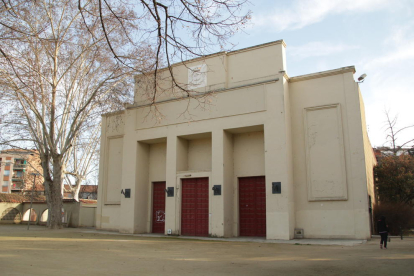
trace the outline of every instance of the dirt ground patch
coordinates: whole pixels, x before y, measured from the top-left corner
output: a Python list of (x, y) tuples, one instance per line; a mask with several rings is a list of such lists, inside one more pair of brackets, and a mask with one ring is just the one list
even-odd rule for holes
[(85, 233), (86, 229), (77, 229), (49, 230), (44, 227), (34, 226), (27, 232), (25, 225), (0, 225), (0, 275), (160, 275), (388, 275), (414, 275), (414, 239), (393, 239), (387, 250), (380, 250), (378, 238), (357, 246), (336, 246), (302, 245), (242, 242), (203, 241), (168, 238), (157, 238)]

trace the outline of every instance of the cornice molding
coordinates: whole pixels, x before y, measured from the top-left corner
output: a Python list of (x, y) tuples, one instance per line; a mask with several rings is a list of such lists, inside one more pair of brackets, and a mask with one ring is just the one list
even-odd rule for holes
[[(190, 97), (195, 98), (205, 96), (205, 95), (210, 94), (222, 93), (234, 90), (262, 85), (273, 83), (279, 81), (279, 78), (275, 78), (273, 79), (259, 82), (248, 84), (232, 87), (215, 90), (212, 90), (204, 92), (198, 93)], [(126, 109), (127, 110), (139, 108), (146, 107), (156, 104), (163, 104), (175, 101), (181, 101), (179, 100), (189, 99), (189, 97), (179, 97), (177, 98), (173, 98), (160, 101), (154, 103), (140, 104), (127, 104), (125, 105)], [(109, 115), (113, 115), (112, 113), (108, 113)], [(103, 114), (106, 115), (108, 114)]]
[(347, 66), (349, 67), (344, 67), (332, 70), (325, 71), (309, 74), (299, 76), (291, 77), (287, 80), (290, 82), (297, 82), (302, 81), (319, 78), (342, 74), (350, 72), (354, 73), (356, 72), (355, 67), (356, 66)]

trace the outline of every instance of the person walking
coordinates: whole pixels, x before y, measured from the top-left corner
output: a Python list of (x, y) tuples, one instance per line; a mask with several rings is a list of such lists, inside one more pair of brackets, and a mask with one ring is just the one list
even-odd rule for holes
[(377, 223), (377, 230), (381, 237), (380, 246), (381, 250), (383, 247), (384, 244), (384, 249), (387, 249), (388, 228), (388, 226), (386, 223), (385, 217), (383, 216), (382, 215), (380, 219)]

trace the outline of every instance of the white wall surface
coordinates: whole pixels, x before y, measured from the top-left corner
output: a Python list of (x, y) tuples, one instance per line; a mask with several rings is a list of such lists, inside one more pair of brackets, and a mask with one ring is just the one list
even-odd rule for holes
[(260, 176), (265, 175), (264, 164), (264, 132), (250, 132), (252, 133), (233, 134), (234, 156), (234, 174), (236, 177), (253, 176)]
[(149, 176), (150, 182), (165, 181), (166, 179), (166, 143), (158, 143), (154, 144), (151, 144), (149, 150)]
[[(330, 75), (318, 78), (305, 79), (289, 83), (292, 111), (293, 156), (296, 220), (296, 228), (303, 228), (306, 238), (359, 238), (364, 239), (369, 238), (367, 192), (364, 156), (364, 151), (359, 97), (357, 88), (353, 79), (353, 70), (342, 74)], [(339, 137), (340, 134), (332, 136), (332, 128), (325, 128), (321, 126), (318, 130), (317, 135), (331, 140), (326, 146), (325, 154), (320, 155), (320, 159), (307, 159), (305, 155), (312, 143), (306, 142), (305, 126), (306, 127), (304, 109), (330, 105), (339, 105), (341, 122), (342, 126), (338, 123), (336, 127), (342, 127), (343, 137)], [(316, 189), (321, 189), (318, 193), (328, 197), (309, 201), (312, 197), (308, 189), (308, 181), (312, 179), (312, 175), (307, 175), (307, 166), (319, 166), (324, 165), (316, 176), (316, 181), (324, 181), (333, 173), (337, 180), (343, 184), (332, 187), (333, 191), (326, 191), (328, 183), (315, 185)], [(339, 148), (334, 152), (329, 145), (332, 141), (338, 146), (342, 138), (344, 146), (345, 165), (340, 168), (345, 170), (345, 177), (341, 177), (336, 160), (341, 160)], [(337, 201), (342, 189), (346, 189), (347, 198), (342, 197), (342, 201)], [(324, 115), (330, 117), (322, 120), (332, 120), (332, 116), (325, 114)], [(307, 137), (311, 141), (311, 136)], [(324, 175), (320, 175), (325, 170)], [(340, 190), (334, 190), (342, 187)]]
[(211, 171), (212, 161), (212, 146), (211, 137), (206, 139), (196, 139), (188, 141), (188, 171)]

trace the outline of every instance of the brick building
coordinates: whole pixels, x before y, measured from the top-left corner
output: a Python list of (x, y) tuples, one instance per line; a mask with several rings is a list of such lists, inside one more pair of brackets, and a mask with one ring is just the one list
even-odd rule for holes
[[(27, 190), (31, 190), (33, 186), (34, 177), (32, 173), (42, 172), (39, 155), (36, 150), (11, 149), (7, 150), (0, 151), (0, 179), (1, 193), (23, 193)], [(44, 183), (40, 176), (37, 176), (35, 190), (42, 193), (44, 190), (42, 183)]]

